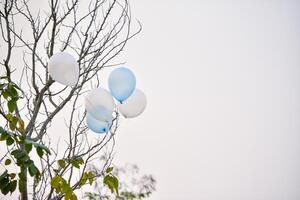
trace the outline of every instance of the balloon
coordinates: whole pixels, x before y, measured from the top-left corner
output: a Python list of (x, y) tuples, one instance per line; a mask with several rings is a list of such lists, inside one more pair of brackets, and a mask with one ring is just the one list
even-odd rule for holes
[(71, 55), (65, 52), (61, 52), (54, 54), (50, 59), (48, 66), (49, 72), (51, 77), (56, 81), (64, 85), (71, 86), (75, 86), (78, 81), (79, 75), (79, 66), (75, 58)]
[(119, 105), (119, 109), (122, 115), (126, 118), (132, 118), (136, 117), (142, 113), (145, 109), (147, 103), (145, 94), (140, 90), (139, 89), (135, 89), (134, 93), (125, 101), (121, 104)]
[(112, 97), (108, 91), (104, 89), (99, 87), (94, 89), (90, 92), (88, 94), (85, 98), (85, 107), (86, 109), (92, 116), (98, 120), (103, 121), (108, 121), (112, 119), (112, 113), (116, 106), (114, 101)]
[(132, 94), (135, 88), (136, 84), (136, 79), (132, 71), (127, 68), (123, 67), (119, 68), (118, 68), (111, 72), (108, 82), (109, 84), (109, 88), (111, 93), (118, 101), (122, 103), (125, 100)]
[(87, 125), (89, 129), (96, 133), (105, 133), (109, 131), (110, 126), (112, 122), (113, 121), (107, 122), (100, 121), (96, 119), (89, 113), (87, 113), (86, 119)]
[(113, 118), (112, 111), (109, 110), (103, 106), (99, 105), (96, 105), (98, 106), (91, 107), (91, 109), (87, 112), (91, 115), (97, 120), (107, 122), (111, 121)]

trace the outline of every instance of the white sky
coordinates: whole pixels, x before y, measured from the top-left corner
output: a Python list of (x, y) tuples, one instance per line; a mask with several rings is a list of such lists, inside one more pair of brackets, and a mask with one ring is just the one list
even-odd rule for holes
[[(250, 0), (233, 1), (223, 0), (151, 0), (131, 0), (132, 15), (143, 23), (143, 32), (130, 42), (122, 57), (136, 74), (138, 87), (146, 93), (148, 100), (146, 111), (138, 119), (122, 120), (117, 137), (115, 164), (120, 165), (127, 163), (135, 163), (140, 167), (142, 172), (153, 174), (158, 181), (157, 190), (149, 200), (300, 200), (300, 162), (299, 151), (300, 137), (299, 133), (300, 127), (300, 38), (300, 1)], [(111, 70), (107, 69), (103, 73), (103, 83)]]
[(299, 155), (300, 105), (300, 59), (299, 55), (300, 45), (300, 24), (300, 1), (274, 1), (270, 0), (248, 1), (189, 0), (183, 1), (176, 0), (152, 1), (131, 1), (133, 13), (143, 24), (143, 31), (138, 37), (130, 42), (124, 56), (128, 64), (136, 73), (138, 80), (138, 86), (144, 90), (148, 98), (148, 107), (141, 117), (122, 123), (117, 140), (117, 152), (115, 162), (122, 164), (126, 162), (137, 163), (144, 172), (154, 174), (158, 181), (157, 190), (151, 199), (194, 200), (198, 199), (215, 200), (300, 200), (300, 159)]

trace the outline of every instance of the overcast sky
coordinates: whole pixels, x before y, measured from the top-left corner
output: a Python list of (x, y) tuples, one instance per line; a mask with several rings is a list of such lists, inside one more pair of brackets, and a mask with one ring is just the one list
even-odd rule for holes
[(139, 0), (131, 2), (133, 15), (143, 23), (143, 32), (130, 42), (125, 53), (127, 63), (136, 73), (138, 80), (138, 86), (144, 90), (148, 98), (148, 107), (142, 116), (133, 120), (122, 121), (117, 140), (117, 150), (115, 162), (121, 164), (128, 162), (137, 163), (144, 172), (153, 174), (158, 181), (157, 192), (149, 199), (163, 200), (300, 200), (300, 159), (299, 155), (300, 133), (300, 38), (300, 1), (251, 0), (247, 1), (190, 0), (182, 1), (177, 0), (151, 1)]
[[(122, 56), (137, 77), (137, 86), (147, 94), (148, 104), (144, 114), (135, 119), (122, 120), (116, 139), (116, 151), (114, 163), (121, 166), (127, 163), (135, 163), (140, 167), (142, 172), (154, 175), (158, 183), (157, 190), (149, 200), (300, 200), (300, 146), (300, 38), (300, 1), (250, 0), (231, 1), (227, 0), (131, 0), (132, 16), (142, 22), (143, 30), (137, 37), (130, 41)], [(111, 69), (104, 69), (102, 78), (104, 82)]]

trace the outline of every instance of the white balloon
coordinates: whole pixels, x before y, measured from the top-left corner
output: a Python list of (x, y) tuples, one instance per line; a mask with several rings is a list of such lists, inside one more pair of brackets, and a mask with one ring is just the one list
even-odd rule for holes
[(85, 107), (87, 111), (88, 112), (96, 119), (102, 121), (109, 121), (113, 118), (112, 114), (116, 106), (114, 101), (113, 98), (108, 91), (104, 89), (99, 87), (94, 89), (90, 92), (89, 92), (85, 98)]
[(75, 86), (78, 81), (79, 75), (79, 66), (75, 58), (71, 55), (65, 52), (61, 52), (54, 54), (50, 59), (48, 66), (49, 72), (51, 77), (56, 81), (64, 85), (71, 86)]
[(121, 104), (119, 105), (119, 109), (122, 115), (126, 118), (132, 118), (136, 117), (142, 113), (145, 109), (147, 103), (145, 94), (140, 90), (136, 88), (132, 95)]
[(111, 111), (107, 109), (103, 106), (98, 105), (98, 106), (93, 107), (86, 113), (89, 113), (94, 118), (99, 121), (102, 121), (107, 122), (112, 121), (113, 117), (113, 111)]

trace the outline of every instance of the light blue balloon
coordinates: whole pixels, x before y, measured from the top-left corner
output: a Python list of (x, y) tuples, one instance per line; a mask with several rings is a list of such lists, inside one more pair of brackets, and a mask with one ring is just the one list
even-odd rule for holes
[(132, 71), (127, 68), (123, 67), (121, 67), (112, 71), (109, 77), (108, 84), (109, 82), (109, 88), (112, 95), (112, 96), (120, 102), (122, 103), (125, 100), (134, 92), (136, 84), (136, 80), (135, 76)]
[(96, 133), (104, 133), (108, 132), (112, 122), (110, 121), (111, 122), (106, 122), (100, 121), (96, 119), (89, 113), (87, 113), (86, 119), (87, 125), (89, 129)]

